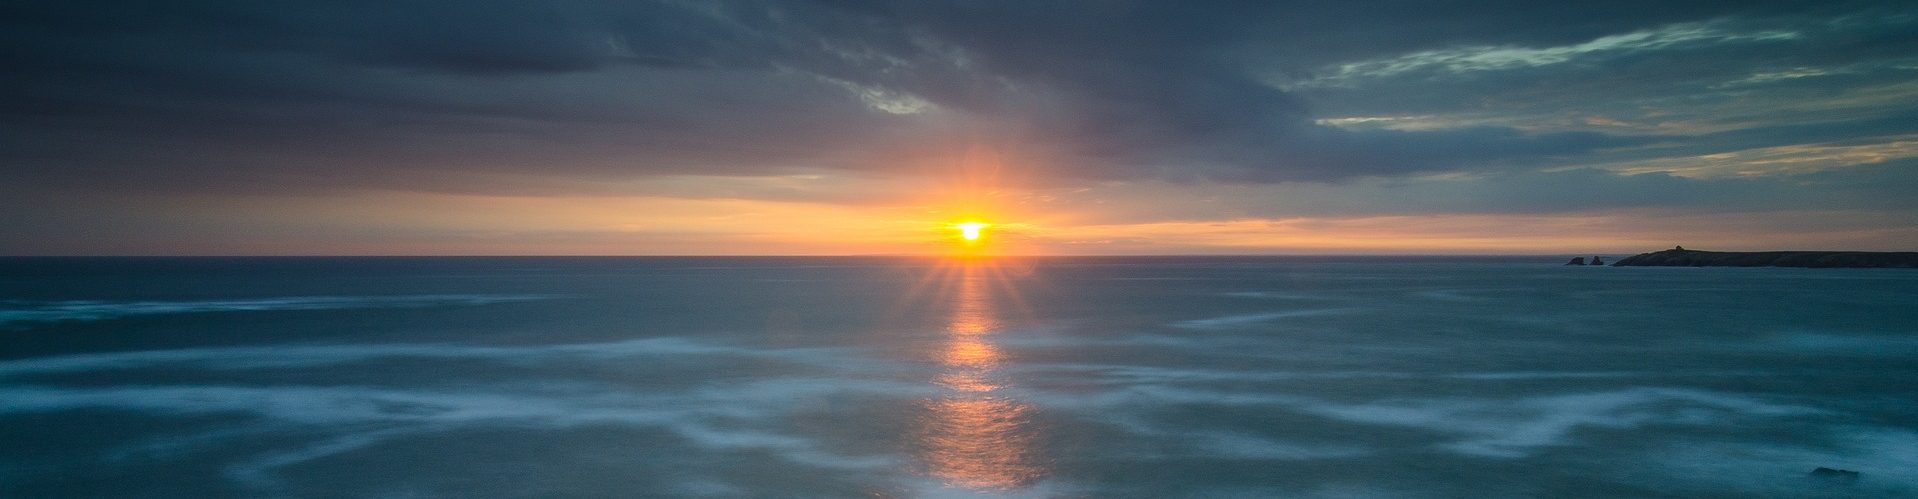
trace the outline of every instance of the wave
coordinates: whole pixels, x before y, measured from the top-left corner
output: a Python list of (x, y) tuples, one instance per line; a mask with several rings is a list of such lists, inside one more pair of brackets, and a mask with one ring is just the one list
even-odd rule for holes
[(1280, 319), (1332, 315), (1347, 313), (1349, 309), (1312, 309), (1290, 311), (1232, 315), (1176, 322), (1171, 325), (1178, 328), (1196, 329), (1214, 329), (1234, 327), (1266, 322)]
[(392, 359), (446, 359), (521, 362), (538, 359), (565, 358), (569, 360), (620, 359), (651, 356), (722, 355), (776, 359), (803, 364), (833, 365), (840, 351), (833, 349), (773, 349), (738, 347), (704, 343), (676, 337), (655, 337), (612, 342), (515, 346), (499, 346), (421, 343), (389, 344), (289, 345), (176, 349), (83, 354), (0, 361), (0, 377), (56, 374), (165, 367), (218, 370), (274, 369), (320, 367)]
[(1468, 457), (1506, 459), (1528, 457), (1545, 448), (1573, 444), (1578, 431), (1591, 428), (1632, 429), (1653, 426), (1717, 426), (1784, 418), (1798, 418), (1829, 414), (1817, 408), (1771, 402), (1738, 394), (1682, 388), (1636, 387), (1607, 391), (1562, 393), (1513, 398), (1408, 398), (1349, 403), (1286, 393), (1223, 392), (1183, 387), (1135, 385), (1126, 388), (1079, 396), (1053, 394), (1050, 403), (1088, 413), (1111, 414), (1138, 414), (1142, 409), (1175, 406), (1231, 406), (1276, 410), (1319, 417), (1346, 424), (1379, 427), (1396, 427), (1427, 432), (1438, 438), (1433, 448)]
[[(183, 437), (199, 448), (266, 435), (312, 435), (319, 439), (227, 464), (226, 476), (255, 490), (273, 490), (279, 469), (408, 437), (456, 431), (494, 429), (550, 431), (591, 426), (617, 426), (665, 430), (697, 449), (722, 452), (769, 452), (790, 463), (824, 469), (866, 472), (898, 466), (897, 455), (845, 453), (830, 449), (813, 436), (794, 433), (778, 424), (793, 401), (834, 393), (873, 391), (895, 393), (911, 387), (834, 380), (788, 380), (746, 383), (679, 393), (630, 393), (581, 389), (567, 384), (526, 384), (467, 391), (336, 386), (225, 386), (217, 385), (74, 387), (17, 386), (0, 388), (0, 415), (46, 413), (99, 409), (172, 417), (247, 416), (243, 423), (213, 432)], [(163, 445), (117, 449), (113, 454), (132, 456), (181, 452)]]
[(435, 295), (362, 296), (320, 296), (184, 301), (88, 301), (84, 300), (35, 302), (27, 301), (0, 301), (0, 325), (19, 323), (104, 320), (143, 315), (259, 311), (292, 311), (376, 308), (420, 308), (442, 306), (469, 306), (544, 300), (558, 298), (552, 295), (481, 295), (441, 294)]

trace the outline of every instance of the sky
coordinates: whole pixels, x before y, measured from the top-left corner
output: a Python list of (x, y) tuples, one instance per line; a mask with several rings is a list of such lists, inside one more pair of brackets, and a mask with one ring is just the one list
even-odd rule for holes
[(1902, 250), (1918, 249), (1918, 2), (1431, 1), (655, 1), (2, 1), (0, 24), (0, 255), (364, 255), (927, 254), (957, 246), (956, 221), (986, 221), (992, 251), (1025, 254), (1625, 254), (1668, 248)]

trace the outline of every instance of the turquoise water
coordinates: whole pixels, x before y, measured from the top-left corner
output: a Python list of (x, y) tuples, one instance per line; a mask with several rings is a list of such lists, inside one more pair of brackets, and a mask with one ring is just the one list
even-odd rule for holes
[[(893, 258), (584, 258), (0, 259), (0, 497), (549, 497), (553, 496), (964, 497), (1877, 497), (1918, 495), (1918, 270), (1561, 267), (1564, 258), (1161, 258), (1045, 258), (965, 263)], [(1819, 466), (1861, 471), (1855, 483), (1810, 478)]]

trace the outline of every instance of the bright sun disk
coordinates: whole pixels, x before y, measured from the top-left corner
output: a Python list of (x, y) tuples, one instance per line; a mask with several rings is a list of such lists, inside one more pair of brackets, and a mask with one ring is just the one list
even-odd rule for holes
[(957, 224), (953, 226), (960, 230), (962, 239), (969, 241), (976, 241), (982, 236), (982, 230), (990, 226), (990, 224), (974, 221), (976, 222), (965, 222)]

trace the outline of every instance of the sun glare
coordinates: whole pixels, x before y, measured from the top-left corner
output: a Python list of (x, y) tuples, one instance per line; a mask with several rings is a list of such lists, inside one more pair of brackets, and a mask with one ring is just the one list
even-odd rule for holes
[(959, 230), (962, 238), (967, 241), (977, 241), (982, 237), (982, 233), (985, 228), (990, 227), (990, 224), (973, 221), (959, 223), (953, 226)]

